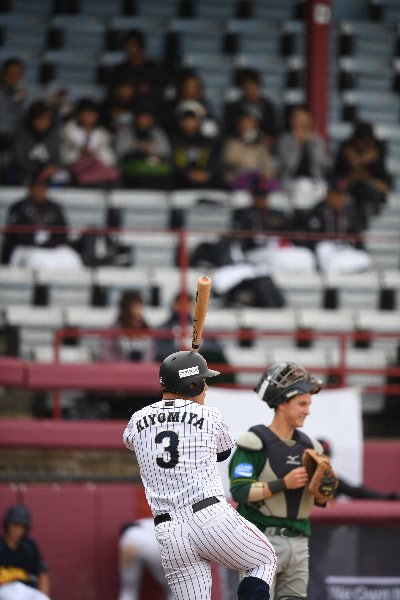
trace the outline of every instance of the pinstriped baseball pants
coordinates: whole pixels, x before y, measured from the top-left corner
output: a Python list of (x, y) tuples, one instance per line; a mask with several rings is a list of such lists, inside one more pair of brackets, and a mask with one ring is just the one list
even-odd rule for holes
[(265, 581), (271, 586), (276, 567), (276, 557), (272, 546), (264, 535), (252, 524), (238, 514), (236, 510), (225, 500), (203, 509), (193, 514), (191, 508), (171, 514), (171, 521), (161, 523), (155, 527), (155, 531), (167, 580), (175, 600), (211, 600), (211, 562), (233, 569), (244, 571), (245, 576), (257, 577)]

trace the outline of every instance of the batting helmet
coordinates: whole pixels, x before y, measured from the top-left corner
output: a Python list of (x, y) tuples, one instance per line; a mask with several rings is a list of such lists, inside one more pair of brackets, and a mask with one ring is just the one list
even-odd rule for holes
[(31, 516), (29, 510), (23, 505), (14, 505), (9, 508), (6, 513), (3, 522), (4, 530), (9, 523), (19, 524), (25, 526), (28, 530), (31, 526)]
[(190, 351), (180, 351), (167, 356), (161, 364), (159, 372), (161, 386), (164, 392), (168, 392), (189, 397), (195, 397), (203, 392), (205, 385), (205, 379), (219, 375), (219, 371), (210, 370), (205, 359), (198, 353)]
[(254, 391), (256, 391), (261, 400), (265, 401), (271, 408), (273, 408), (284, 402), (288, 401), (296, 395), (307, 393), (315, 394), (319, 392), (322, 386), (322, 382), (312, 377), (306, 369), (292, 362), (273, 364), (263, 375)]

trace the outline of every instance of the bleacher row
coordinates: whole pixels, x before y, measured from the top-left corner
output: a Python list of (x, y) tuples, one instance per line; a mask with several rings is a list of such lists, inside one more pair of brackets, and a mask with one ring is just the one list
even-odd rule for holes
[[(346, 364), (349, 369), (364, 369), (363, 373), (350, 373), (346, 380), (347, 385), (377, 386), (386, 384), (385, 374), (365, 372), (369, 367), (378, 370), (394, 364), (399, 350), (400, 340), (400, 330), (397, 313), (363, 309), (346, 310), (300, 309), (293, 308), (268, 310), (242, 307), (234, 308), (222, 308), (212, 307), (208, 310), (206, 337), (216, 335), (223, 347), (229, 364), (242, 370), (235, 376), (238, 384), (254, 386), (260, 371), (269, 363), (293, 360), (311, 369), (326, 382), (332, 381), (329, 376), (341, 365), (340, 335), (345, 335)], [(102, 307), (66, 306), (36, 307), (12, 305), (2, 311), (3, 324), (11, 342), (16, 344), (20, 357), (51, 363), (55, 358), (54, 347), (54, 331), (65, 328), (99, 330), (115, 326), (117, 311), (116, 306)], [(85, 363), (100, 359), (101, 335), (85, 335), (82, 331), (79, 337), (66, 337), (60, 347), (60, 362)], [(168, 316), (168, 308), (145, 306), (144, 317), (152, 328), (159, 328)], [(363, 407), (365, 412), (378, 411), (382, 408), (383, 394), (372, 393), (364, 396)], [(142, 343), (151, 343), (148, 337)], [(357, 339), (359, 332), (363, 337)], [(245, 372), (249, 366), (252, 370)]]
[[(0, 59), (18, 54), (27, 64), (25, 78), (32, 99), (40, 95), (43, 83), (55, 79), (66, 85), (73, 99), (88, 94), (100, 99), (104, 97), (106, 77), (108, 70), (123, 59), (121, 43), (125, 31), (137, 28), (145, 33), (149, 55), (164, 64), (169, 61), (176, 67), (194, 67), (204, 80), (206, 96), (217, 117), (221, 116), (223, 102), (235, 96), (234, 76), (237, 69), (249, 66), (259, 69), (264, 81), (265, 92), (280, 105), (304, 102), (305, 66), (305, 22), (298, 19), (300, 2), (285, 0), (234, 2), (229, 0), (181, 2), (177, 1), (123, 2), (116, 5), (105, 1), (55, 2), (48, 0), (33, 3), (26, 0), (4, 2), (6, 10), (0, 14)], [(400, 116), (398, 107), (400, 38), (398, 25), (400, 12), (396, 3), (361, 0), (350, 3), (336, 0), (332, 6), (334, 17), (331, 35), (329, 123), (334, 130), (343, 122), (361, 118), (382, 126), (397, 126)], [(388, 132), (390, 141), (388, 152), (395, 174), (399, 176), (398, 158), (400, 151), (399, 132)], [(371, 4), (383, 7), (382, 22), (369, 21)], [(248, 6), (242, 14), (239, 7), (243, 4)]]
[[(195, 248), (201, 241), (217, 239), (217, 232), (228, 232), (231, 226), (233, 210), (251, 205), (251, 197), (247, 191), (227, 192), (216, 190), (179, 190), (171, 192), (143, 190), (115, 190), (109, 191), (72, 188), (50, 189), (50, 197), (61, 204), (71, 229), (70, 240), (76, 240), (85, 228), (102, 228), (119, 225), (120, 231), (113, 234), (114, 239), (131, 250), (131, 263), (139, 267), (175, 266), (177, 261), (178, 235), (170, 226), (183, 227), (189, 234), (187, 238), (189, 250)], [(365, 234), (365, 245), (372, 258), (377, 269), (398, 269), (400, 264), (399, 232), (400, 228), (400, 195), (390, 194), (381, 214), (372, 217), (369, 227)], [(17, 187), (2, 187), (0, 191), (0, 223), (5, 225), (7, 212), (11, 204), (24, 197), (26, 189)], [(291, 213), (295, 209), (288, 195), (281, 191), (270, 193), (269, 207)], [(383, 287), (388, 287), (385, 282), (387, 278), (383, 273)], [(151, 230), (158, 231), (150, 236)]]

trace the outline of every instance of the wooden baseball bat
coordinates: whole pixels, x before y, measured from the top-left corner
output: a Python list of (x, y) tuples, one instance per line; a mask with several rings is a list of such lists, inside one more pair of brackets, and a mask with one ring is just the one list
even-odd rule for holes
[(211, 278), (204, 276), (198, 279), (197, 284), (193, 317), (192, 351), (198, 352), (200, 347), (207, 309), (208, 305), (211, 287)]

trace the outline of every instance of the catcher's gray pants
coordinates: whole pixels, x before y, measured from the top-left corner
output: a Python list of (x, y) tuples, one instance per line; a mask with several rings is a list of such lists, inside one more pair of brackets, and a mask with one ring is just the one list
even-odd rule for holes
[(211, 600), (211, 562), (233, 569), (244, 571), (246, 576), (258, 577), (271, 586), (276, 567), (276, 557), (272, 546), (258, 528), (239, 515), (237, 511), (225, 500), (194, 513), (190, 507), (171, 514), (171, 521), (163, 522), (156, 526), (155, 530), (168, 583), (176, 600)]
[(309, 550), (308, 537), (300, 535), (296, 537), (283, 537), (278, 535), (270, 534), (267, 527), (266, 532), (268, 538), (274, 547), (277, 559), (277, 567), (273, 585), (271, 591), (271, 600), (288, 600), (292, 598), (306, 598), (309, 575)]

